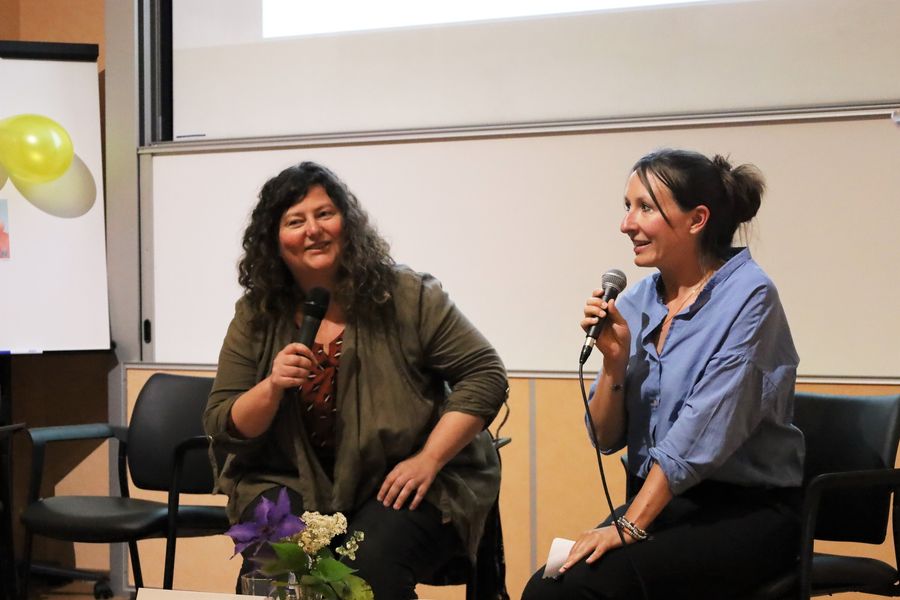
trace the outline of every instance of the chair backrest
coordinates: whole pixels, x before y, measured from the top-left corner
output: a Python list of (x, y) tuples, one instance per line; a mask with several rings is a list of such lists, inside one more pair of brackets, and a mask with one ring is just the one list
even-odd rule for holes
[[(809, 481), (821, 474), (831, 472), (893, 468), (900, 439), (900, 394), (891, 396), (844, 396), (797, 392), (795, 396), (794, 424), (803, 432), (806, 441), (805, 482)], [(824, 540), (881, 543), (885, 538), (891, 495), (895, 489), (887, 487), (868, 491), (830, 491), (823, 498), (817, 521), (815, 538)]]
[[(213, 382), (213, 378), (156, 373), (150, 377), (138, 396), (128, 428), (128, 466), (134, 485), (142, 489), (168, 491), (171, 484), (173, 461), (176, 446), (189, 438), (205, 435), (202, 423), (202, 417)], [(181, 493), (211, 493), (214, 488), (213, 472), (207, 451), (201, 448), (187, 453), (183, 467)]]

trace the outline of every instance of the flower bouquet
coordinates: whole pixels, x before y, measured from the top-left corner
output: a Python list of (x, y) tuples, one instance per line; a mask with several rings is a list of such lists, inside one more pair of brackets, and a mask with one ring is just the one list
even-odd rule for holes
[(263, 497), (255, 509), (253, 521), (234, 525), (226, 533), (235, 541), (235, 555), (247, 551), (246, 556), (259, 565), (257, 572), (272, 579), (274, 594), (283, 599), (298, 589), (300, 598), (320, 598), (328, 600), (374, 600), (374, 595), (370, 586), (342, 561), (347, 558), (353, 561), (364, 535), (357, 531), (349, 535), (344, 543), (333, 551), (340, 557), (336, 559), (329, 546), (334, 537), (346, 533), (347, 521), (343, 514), (325, 515), (307, 511), (300, 517), (290, 514), (290, 504), (286, 489), (282, 488), (275, 502)]

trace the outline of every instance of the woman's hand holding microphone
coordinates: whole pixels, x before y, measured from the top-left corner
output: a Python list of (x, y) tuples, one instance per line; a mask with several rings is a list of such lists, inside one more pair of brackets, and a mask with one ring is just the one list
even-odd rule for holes
[(630, 331), (624, 318), (615, 306), (615, 298), (608, 301), (603, 299), (604, 289), (599, 288), (594, 290), (584, 307), (584, 317), (580, 323), (581, 327), (586, 333), (595, 325), (602, 320), (606, 321), (600, 332), (596, 342), (596, 348), (602, 353), (604, 361), (604, 370), (610, 371), (610, 367), (621, 367), (623, 371), (628, 361), (630, 346)]

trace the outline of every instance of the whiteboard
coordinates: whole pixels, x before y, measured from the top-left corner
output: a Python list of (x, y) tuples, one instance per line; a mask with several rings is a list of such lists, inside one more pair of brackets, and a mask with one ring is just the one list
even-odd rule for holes
[[(33, 185), (15, 183), (0, 161), (0, 217), (9, 236), (10, 251), (8, 258), (0, 258), (0, 352), (25, 353), (48, 351), (106, 349), (110, 347), (102, 161), (101, 151), (99, 91), (96, 62), (0, 58), (0, 120), (24, 114), (37, 114), (53, 120), (69, 134), (74, 150), (74, 158), (68, 170), (54, 181)], [(7, 47), (17, 47), (15, 42), (4, 42)], [(41, 44), (29, 43), (21, 45), (35, 47)]]
[(173, 93), (174, 140), (187, 140), (564, 122), (651, 116), (890, 102), (900, 101), (900, 3), (896, 0), (737, 0), (591, 12), (574, 14), (266, 40), (261, 38), (260, 2), (244, 0), (180, 0), (174, 4)]
[[(152, 235), (145, 240), (145, 267), (153, 284), (144, 294), (145, 317), (152, 320), (155, 334), (144, 359), (177, 363), (213, 364), (240, 291), (235, 279), (241, 234), (262, 183), (286, 166), (304, 160), (316, 160), (332, 168), (349, 184), (391, 245), (397, 261), (436, 275), (463, 311), (495, 345), (511, 372), (574, 372), (583, 334), (578, 326), (583, 302), (608, 268), (623, 268), (632, 284), (651, 271), (634, 267), (630, 241), (619, 232), (624, 182), (634, 160), (656, 147), (671, 146), (731, 154), (734, 163), (754, 162), (767, 177), (769, 190), (751, 233), (750, 250), (779, 287), (801, 359), (800, 374), (812, 376), (894, 377), (900, 374), (900, 323), (892, 308), (900, 294), (897, 274), (900, 261), (900, 129), (886, 119), (779, 123), (603, 132), (496, 139), (476, 139), (293, 149), (154, 155), (152, 159)], [(592, 356), (588, 369), (600, 365)]]

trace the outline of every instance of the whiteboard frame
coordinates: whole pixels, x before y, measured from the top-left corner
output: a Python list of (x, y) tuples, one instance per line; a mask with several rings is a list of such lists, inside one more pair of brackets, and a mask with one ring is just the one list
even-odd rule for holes
[[(210, 152), (214, 155), (221, 153), (266, 152), (276, 150), (294, 150), (298, 160), (308, 154), (321, 151), (345, 148), (349, 150), (357, 146), (363, 148), (379, 148), (395, 144), (420, 143), (412, 140), (388, 141), (380, 144), (367, 140), (360, 142), (337, 143), (333, 140), (325, 140), (287, 143), (283, 140), (262, 141), (249, 151), (245, 140), (230, 147), (222, 144), (214, 144), (210, 147), (203, 148), (199, 145), (189, 149), (180, 144), (174, 144), (141, 149), (142, 161), (151, 166), (154, 156), (162, 159), (167, 156), (175, 155), (206, 154)], [(732, 121), (730, 125), (753, 127), (760, 127), (768, 125), (803, 125), (814, 126), (819, 123), (826, 127), (829, 123), (839, 123), (847, 121), (879, 121), (879, 127), (892, 128), (889, 118), (893, 107), (885, 107), (877, 110), (867, 106), (856, 113), (851, 112), (808, 114), (801, 117), (794, 115), (774, 115), (767, 119), (758, 118), (751, 120), (740, 118)], [(823, 369), (815, 367), (815, 361), (803, 363), (803, 345), (809, 345), (809, 340), (797, 343), (801, 350), (801, 361), (800, 374), (806, 377), (840, 379), (852, 378), (889, 379), (896, 377), (897, 373), (891, 368), (884, 368), (877, 372), (861, 370), (855, 368), (845, 371), (833, 368)], [(625, 134), (645, 132), (651, 134), (652, 139), (665, 137), (672, 129), (699, 130), (711, 130), (716, 131), (722, 127), (730, 126), (719, 121), (714, 123), (690, 123), (679, 127), (677, 123), (668, 123), (663, 127), (644, 124), (637, 128), (630, 128), (619, 126), (599, 130), (614, 133)], [(546, 365), (522, 364), (517, 360), (510, 360), (508, 352), (504, 358), (511, 373), (532, 375), (537, 374), (566, 376), (575, 371), (575, 364), (571, 368), (555, 359), (548, 360)], [(491, 133), (483, 136), (464, 136), (463, 141), (496, 139), (502, 142), (514, 143), (519, 140), (526, 144), (533, 140), (555, 135), (562, 136), (581, 135), (586, 132), (573, 133), (569, 131), (565, 131), (552, 134), (543, 132), (537, 135), (504, 136)], [(207, 364), (205, 360), (196, 360), (196, 358), (173, 357), (163, 352), (157, 353), (153, 344), (147, 344), (144, 349), (144, 360), (180, 363), (180, 362)], [(152, 291), (145, 290), (144, 308), (150, 319), (154, 318), (153, 311)], [(784, 294), (789, 286), (784, 273), (773, 273), (769, 271)], [(775, 234), (775, 228), (769, 222), (763, 222), (760, 226), (764, 236)], [(149, 250), (144, 256), (145, 268), (153, 272), (153, 251)], [(552, 342), (547, 345), (555, 352), (564, 353), (565, 343)], [(452, 275), (445, 270), (436, 270), (435, 275), (447, 282), (453, 279)], [(452, 297), (459, 297), (461, 292), (459, 284), (447, 285)], [(573, 311), (564, 311), (560, 302), (555, 302), (548, 310), (555, 313)], [(461, 305), (466, 312), (470, 312), (472, 294), (470, 294)], [(366, 194), (360, 194), (363, 204), (371, 209), (373, 202)], [(628, 274), (631, 280), (650, 274), (647, 270)], [(598, 265), (594, 267), (597, 277), (606, 268), (617, 265)], [(572, 331), (572, 346), (580, 345), (577, 330)], [(741, 159), (762, 163), (764, 158), (747, 157), (742, 154)], [(429, 270), (414, 260), (409, 260), (411, 266), (424, 270)], [(590, 277), (582, 275), (583, 285), (591, 287)], [(143, 223), (151, 223), (153, 220), (148, 213), (144, 213)], [(280, 167), (274, 162), (271, 167), (271, 176)], [(348, 177), (340, 167), (336, 167), (338, 174), (344, 177)], [(219, 336), (224, 333), (225, 322), (219, 326)], [(789, 306), (789, 318), (792, 318), (791, 309), (796, 313), (798, 308)], [(443, 143), (438, 139), (432, 139), (428, 141), (439, 145)], [(502, 342), (492, 340), (498, 348), (503, 346)], [(352, 189), (355, 183), (352, 178), (347, 179)], [(727, 152), (729, 148), (717, 147), (716, 150)], [(624, 180), (624, 175), (616, 179), (616, 186), (621, 184), (618, 179)], [(632, 161), (638, 157), (627, 156), (626, 161)], [(769, 202), (772, 194), (778, 195), (778, 190), (773, 190), (770, 194)], [(764, 199), (763, 215), (766, 211), (767, 203)], [(565, 323), (561, 321), (559, 328), (566, 327)], [(487, 328), (476, 320), (476, 325)], [(478, 310), (471, 310), (472, 314), (477, 314)], [(377, 222), (379, 216), (373, 214)], [(765, 251), (760, 255), (765, 258)], [(157, 278), (161, 273), (154, 273)], [(763, 267), (768, 269), (767, 265), (763, 263)], [(795, 338), (799, 332), (795, 330)], [(720, 145), (726, 145), (724, 140)], [(588, 368), (594, 368), (589, 363)]]
[(96, 195), (88, 211), (77, 217), (54, 216), (28, 201), (9, 179), (0, 190), (0, 197), (7, 201), (10, 211), (11, 256), (0, 265), (0, 353), (27, 354), (54, 351), (105, 350), (111, 348), (105, 229), (105, 206), (100, 129), (100, 110), (96, 45), (31, 42), (1, 42), (0, 47), (0, 70), (5, 84), (0, 92), (0, 119), (20, 114), (37, 113), (57, 121), (70, 135), (78, 161), (93, 180)]

